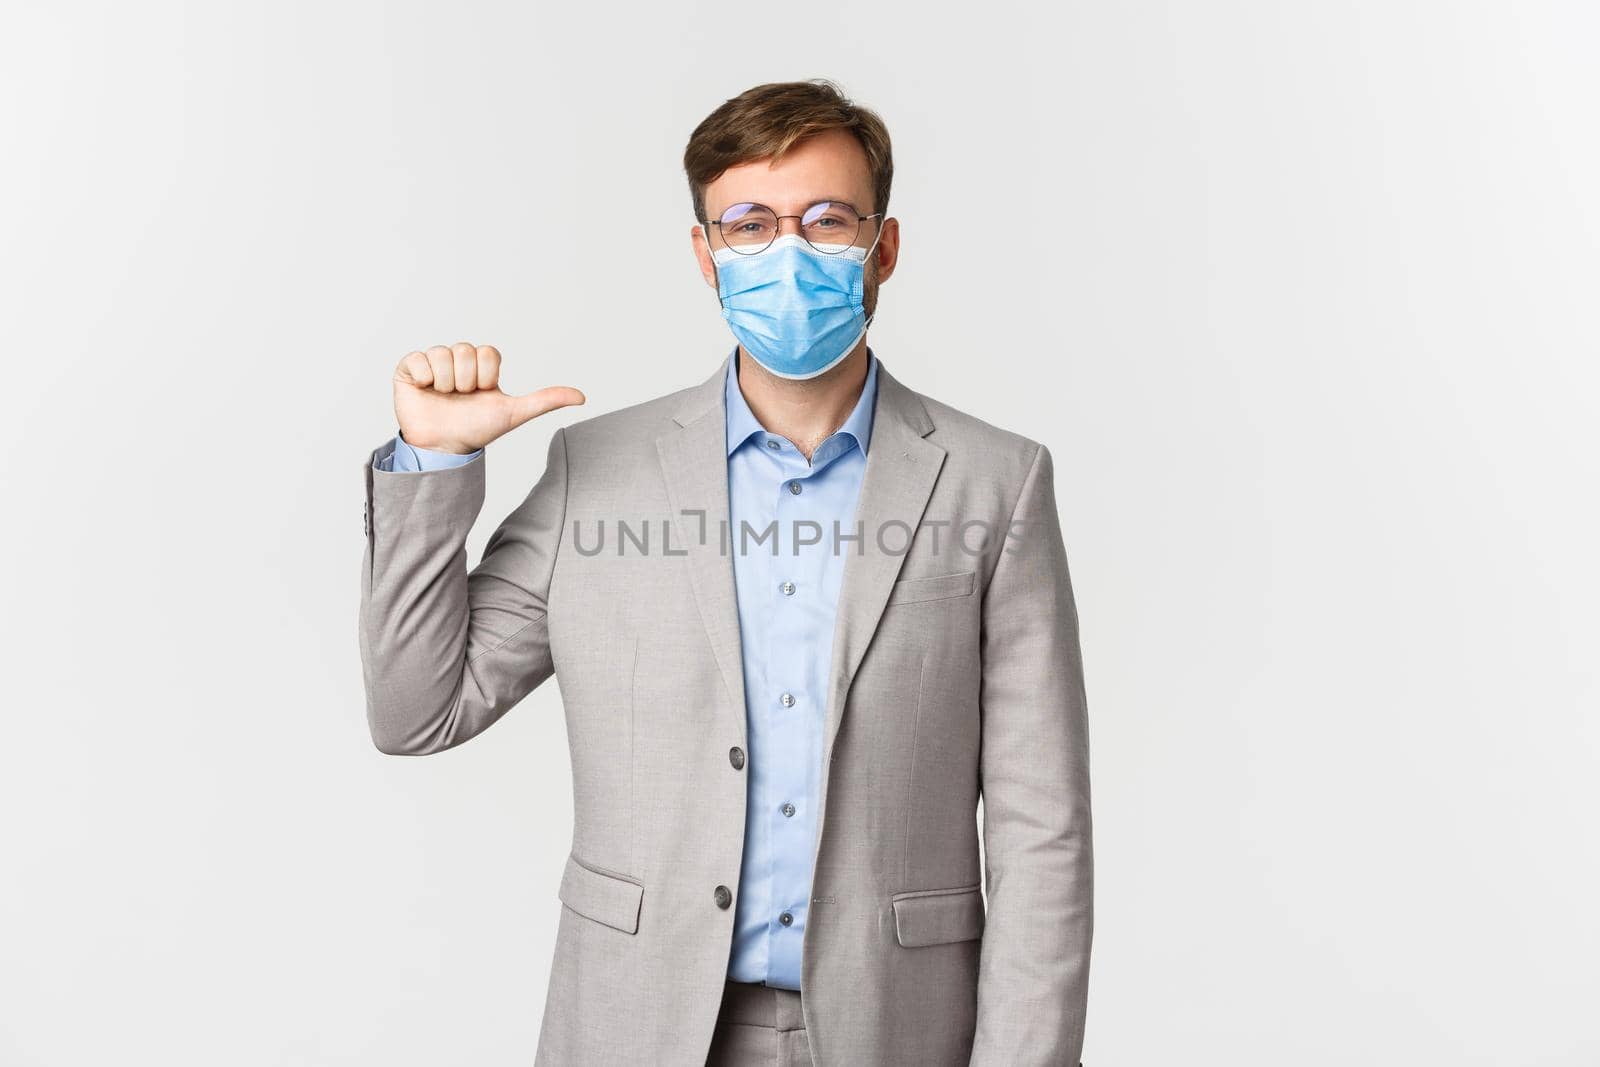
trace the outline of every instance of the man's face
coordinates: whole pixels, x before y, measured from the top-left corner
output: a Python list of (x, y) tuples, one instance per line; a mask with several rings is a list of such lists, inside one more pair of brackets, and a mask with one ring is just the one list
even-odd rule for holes
[[(706, 187), (704, 197), (707, 218), (715, 219), (735, 203), (763, 204), (781, 216), (798, 216), (818, 201), (837, 200), (853, 204), (863, 215), (876, 211), (867, 156), (854, 136), (845, 130), (829, 130), (792, 147), (777, 165), (763, 159), (733, 166)], [(863, 289), (863, 308), (869, 316), (875, 311), (879, 284), (892, 275), (898, 257), (898, 220), (877, 217), (864, 220), (856, 243), (865, 248), (878, 236), (877, 247), (866, 265)], [(717, 284), (711, 252), (726, 247), (715, 225), (706, 230), (697, 224), (690, 231), (704, 279), (714, 290)], [(799, 233), (797, 218), (785, 218), (781, 224), (782, 234)]]

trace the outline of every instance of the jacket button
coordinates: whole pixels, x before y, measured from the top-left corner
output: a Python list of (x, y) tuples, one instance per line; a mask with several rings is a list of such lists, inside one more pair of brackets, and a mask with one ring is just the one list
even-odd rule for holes
[(727, 909), (730, 905), (732, 900), (732, 896), (728, 887), (724, 885), (719, 885), (715, 887), (714, 894), (715, 902), (720, 909)]
[(740, 747), (735, 746), (729, 750), (729, 759), (734, 769), (738, 770), (743, 768), (745, 761), (745, 755)]

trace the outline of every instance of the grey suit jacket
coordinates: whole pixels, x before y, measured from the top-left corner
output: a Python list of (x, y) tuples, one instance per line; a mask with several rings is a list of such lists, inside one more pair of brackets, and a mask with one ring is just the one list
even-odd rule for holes
[[(802, 959), (803, 1015), (817, 1065), (1077, 1064), (1084, 1032), (1092, 927), (1092, 852), (1087, 720), (1077, 618), (1046, 448), (909, 390), (881, 366), (873, 434), (859, 499), (860, 541), (847, 542), (827, 702), (813, 889)], [(729, 511), (724, 426), (723, 367), (698, 386), (557, 430), (540, 480), (488, 539), (481, 562), (469, 571), (463, 544), (484, 500), (485, 459), (430, 472), (383, 472), (363, 464), (368, 497), (359, 631), (371, 737), (385, 754), (434, 754), (474, 738), (553, 673), (561, 689), (573, 767), (575, 826), (558, 894), (562, 906), (536, 1062), (552, 1064), (704, 1064), (730, 959), (733, 909), (725, 904), (740, 875), (746, 802), (746, 724), (732, 561), (723, 533)], [(976, 813), (980, 791), (985, 805), (982, 879)]]

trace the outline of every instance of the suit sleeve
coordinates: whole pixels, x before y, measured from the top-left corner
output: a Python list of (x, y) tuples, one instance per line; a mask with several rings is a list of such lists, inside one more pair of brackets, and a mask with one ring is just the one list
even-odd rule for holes
[(1014, 512), (1012, 531), (994, 569), (983, 604), (980, 783), (983, 801), (987, 916), (981, 950), (976, 1031), (971, 1065), (1078, 1065), (1084, 1037), (1093, 917), (1093, 882), (1088, 723), (1077, 614), (1055, 499), (1052, 456), (1040, 445), (1025, 477)]
[(481, 450), (465, 463), (433, 471), (385, 470), (395, 439), (375, 449), (366, 465), (366, 544), (362, 560), (359, 632), (368, 721), (373, 742), (380, 751), (396, 755), (426, 755), (455, 747), (482, 732), (553, 673), (547, 626), (547, 599), (566, 509), (567, 467), (564, 429), (552, 437), (545, 471), (524, 500), (493, 532), (476, 567), (468, 571), (464, 542), (484, 502), (486, 456)]

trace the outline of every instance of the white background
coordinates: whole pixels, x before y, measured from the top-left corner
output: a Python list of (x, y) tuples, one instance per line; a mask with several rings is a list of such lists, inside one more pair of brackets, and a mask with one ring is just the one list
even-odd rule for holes
[(554, 427), (703, 380), (732, 342), (690, 256), (682, 148), (694, 124), (724, 99), (757, 82), (828, 75), (885, 117), (894, 138), (904, 258), (883, 294), (872, 346), (905, 383), (1050, 446), (1081, 617), (1092, 721), (1098, 908), (1086, 1060), (1089, 1065), (1597, 1064), (1600, 937), (1597, 428), (1600, 16), (1590, 3), (1234, 2), (848, 7), (237, 4), (17, 5), (0, 20), (3, 717), (0, 753), (0, 1064), (527, 1064), (538, 1036), (570, 824), (570, 778), (558, 689), (545, 686), (474, 743), (422, 760), (381, 756), (367, 738), (356, 635), (363, 462), (393, 428), (388, 375), (408, 349), (463, 340), (500, 346), (511, 390), (572, 383), (590, 397), (490, 447), (488, 497), (468, 557), (536, 479)]

